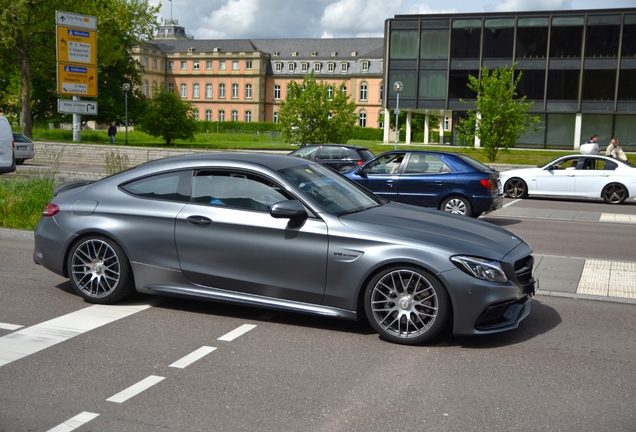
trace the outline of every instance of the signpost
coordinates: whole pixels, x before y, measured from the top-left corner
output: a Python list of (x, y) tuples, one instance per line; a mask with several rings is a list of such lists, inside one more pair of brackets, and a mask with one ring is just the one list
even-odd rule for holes
[(97, 17), (61, 11), (56, 11), (56, 25), (57, 83), (58, 94), (73, 96), (73, 100), (58, 99), (58, 113), (73, 113), (73, 142), (81, 141), (81, 121), (80, 114), (97, 115), (97, 102), (81, 102), (79, 96), (97, 97), (97, 43), (96, 39)]
[(61, 113), (76, 114), (93, 115), (97, 115), (98, 111), (98, 106), (97, 102), (86, 101), (82, 101), (63, 99), (58, 99), (58, 112)]

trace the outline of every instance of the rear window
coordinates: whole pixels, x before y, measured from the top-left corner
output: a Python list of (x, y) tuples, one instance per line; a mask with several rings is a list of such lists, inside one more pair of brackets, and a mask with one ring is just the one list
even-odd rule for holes
[(372, 159), (375, 156), (370, 150), (366, 149), (361, 149), (363, 150), (358, 150), (358, 155), (360, 156), (361, 160), (365, 160), (364, 161)]
[(480, 171), (485, 172), (490, 172), (494, 171), (493, 169), (486, 165), (474, 159), (462, 154), (455, 154), (460, 160), (468, 164), (474, 168)]

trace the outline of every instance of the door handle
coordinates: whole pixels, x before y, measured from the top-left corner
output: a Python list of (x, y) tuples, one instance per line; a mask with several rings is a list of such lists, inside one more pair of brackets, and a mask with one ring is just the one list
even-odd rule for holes
[(393, 187), (393, 180), (387, 180), (386, 183), (389, 187)]
[(186, 220), (190, 223), (197, 225), (208, 225), (212, 223), (212, 220), (204, 216), (188, 216)]

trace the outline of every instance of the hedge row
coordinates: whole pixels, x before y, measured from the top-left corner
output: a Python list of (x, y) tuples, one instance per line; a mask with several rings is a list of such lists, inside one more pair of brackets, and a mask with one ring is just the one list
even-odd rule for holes
[(228, 121), (197, 121), (198, 132), (203, 133), (226, 133), (231, 132), (254, 133), (266, 131), (280, 131), (280, 124), (272, 122), (250, 122)]

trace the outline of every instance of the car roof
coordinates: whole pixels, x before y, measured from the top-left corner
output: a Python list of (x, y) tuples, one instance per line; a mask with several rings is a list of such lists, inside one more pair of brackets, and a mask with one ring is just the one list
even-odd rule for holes
[(363, 146), (352, 145), (344, 144), (308, 144), (301, 147), (304, 147), (302, 148), (315, 147), (341, 147), (356, 150), (368, 150), (368, 148)]
[(314, 162), (300, 158), (279, 154), (255, 152), (251, 153), (247, 152), (212, 152), (208, 153), (203, 153), (191, 154), (168, 157), (147, 162), (137, 167), (156, 167), (156, 168), (172, 166), (186, 167), (191, 165), (204, 166), (209, 163), (228, 162), (253, 164), (269, 168), (275, 170), (279, 170), (294, 166), (303, 165), (312, 165)]

